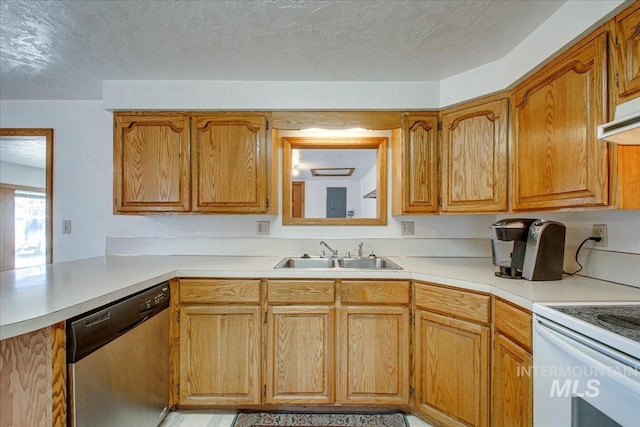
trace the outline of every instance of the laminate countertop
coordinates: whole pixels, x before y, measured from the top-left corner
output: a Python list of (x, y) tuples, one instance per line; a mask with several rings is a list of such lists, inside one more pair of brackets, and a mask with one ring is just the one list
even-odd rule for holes
[(408, 279), (424, 281), (494, 294), (531, 311), (533, 303), (558, 302), (640, 302), (640, 288), (578, 276), (565, 276), (562, 281), (535, 282), (499, 278), (494, 275), (495, 269), (490, 258), (453, 258), (387, 257), (404, 268), (395, 271), (335, 268), (323, 269), (273, 269), (282, 257), (163, 256), (105, 256), (8, 271), (0, 273), (0, 339), (5, 339), (46, 327), (122, 298), (166, 280), (179, 277), (244, 278), (309, 278)]

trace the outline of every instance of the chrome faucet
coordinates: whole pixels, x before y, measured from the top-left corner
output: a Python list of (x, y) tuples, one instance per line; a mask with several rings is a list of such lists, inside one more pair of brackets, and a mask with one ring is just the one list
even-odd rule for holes
[(338, 251), (331, 248), (326, 242), (322, 241), (321, 240), (320, 245), (326, 246), (325, 247), (331, 252), (332, 256), (332, 257), (336, 257), (338, 255)]
[(362, 252), (363, 242), (360, 242), (358, 246), (358, 258), (362, 258)]

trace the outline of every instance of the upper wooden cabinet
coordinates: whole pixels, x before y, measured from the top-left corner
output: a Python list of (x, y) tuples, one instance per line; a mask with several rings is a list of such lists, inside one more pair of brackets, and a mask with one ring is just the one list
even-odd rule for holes
[(114, 209), (116, 213), (160, 212), (186, 212), (190, 210), (190, 183), (189, 164), (190, 160), (189, 117), (169, 114), (139, 115), (124, 115), (114, 114), (115, 129), (114, 160)]
[(255, 113), (137, 113), (114, 113), (114, 213), (152, 214), (157, 213), (239, 213), (262, 214), (275, 212), (269, 202), (273, 187), (271, 174), (273, 158), (271, 154), (267, 136), (267, 115)]
[(508, 163), (507, 138), (508, 126), (508, 98), (491, 101), (476, 102), (444, 111), (442, 117), (441, 160), (442, 202), (441, 211), (446, 212), (505, 212), (508, 207), (507, 177)]
[(616, 52), (614, 59), (615, 68), (614, 73), (618, 91), (618, 103), (627, 101), (640, 95), (640, 2), (635, 3), (620, 14), (613, 20), (615, 27), (613, 31), (614, 45)]
[(193, 197), (193, 210), (201, 212), (228, 213), (265, 213), (267, 209), (267, 169), (267, 150), (266, 117), (262, 115), (243, 115), (239, 116), (220, 114), (193, 118), (192, 123), (193, 155), (192, 161)]
[(517, 211), (528, 210), (579, 207), (603, 206), (608, 204), (608, 158), (607, 145), (596, 139), (596, 126), (607, 121), (606, 94), (607, 50), (606, 33), (599, 31), (545, 67), (538, 73), (517, 88), (513, 95), (513, 209)]
[(400, 138), (396, 137), (392, 139), (392, 153), (394, 173), (393, 202), (393, 215), (433, 213), (438, 212), (438, 176), (437, 172), (438, 156), (437, 146), (438, 136), (438, 119), (435, 113), (416, 115), (408, 115), (403, 118), (402, 133)]

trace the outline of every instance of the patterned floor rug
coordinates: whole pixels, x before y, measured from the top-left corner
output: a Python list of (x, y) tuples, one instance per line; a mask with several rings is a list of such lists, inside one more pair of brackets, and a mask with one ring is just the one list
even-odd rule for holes
[(274, 426), (283, 427), (382, 427), (410, 427), (404, 415), (398, 412), (377, 414), (354, 413), (297, 413), (275, 412), (239, 412), (231, 427), (270, 427)]

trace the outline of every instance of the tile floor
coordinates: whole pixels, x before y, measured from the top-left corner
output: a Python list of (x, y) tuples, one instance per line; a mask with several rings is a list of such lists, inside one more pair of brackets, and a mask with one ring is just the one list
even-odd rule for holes
[[(176, 411), (168, 414), (159, 427), (230, 427), (235, 417), (235, 413), (225, 413), (209, 411)], [(411, 415), (407, 415), (407, 419), (409, 423), (410, 427), (432, 427), (416, 417)]]

